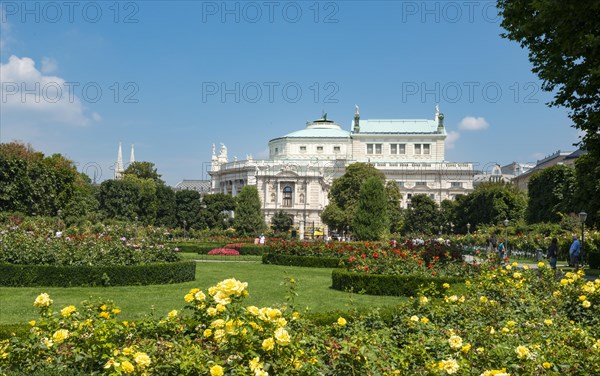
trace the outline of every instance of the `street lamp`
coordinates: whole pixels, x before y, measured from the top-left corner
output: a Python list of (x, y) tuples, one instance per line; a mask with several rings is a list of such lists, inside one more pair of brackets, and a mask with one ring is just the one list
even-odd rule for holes
[(579, 214), (579, 218), (581, 223), (581, 265), (585, 264), (584, 261), (585, 254), (584, 253), (584, 225), (587, 218), (587, 213), (583, 211), (582, 210)]
[(508, 246), (507, 248), (508, 242), (508, 230), (509, 220), (507, 219), (506, 218), (503, 222), (503, 223), (505, 227), (505, 242), (504, 246), (505, 250), (505, 253), (508, 254)]
[(468, 223), (467, 223), (466, 227), (467, 225), (468, 235), (470, 235), (470, 229), (471, 225), (472, 224)]

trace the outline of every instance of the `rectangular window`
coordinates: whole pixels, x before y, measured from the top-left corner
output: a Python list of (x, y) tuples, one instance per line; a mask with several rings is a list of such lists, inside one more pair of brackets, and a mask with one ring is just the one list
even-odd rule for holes
[(397, 185), (400, 187), (404, 187), (404, 182), (402, 181), (396, 181)]
[(427, 186), (427, 183), (422, 181), (419, 182), (419, 181), (414, 185), (419, 186)]
[(373, 144), (367, 144), (367, 154), (373, 154)]
[(306, 146), (300, 146), (300, 152), (306, 152), (307, 149)]
[(460, 187), (458, 188), (462, 187), (462, 182), (451, 182), (451, 187)]
[(317, 146), (317, 152), (323, 152), (323, 146)]
[(430, 154), (430, 144), (423, 144), (423, 154), (427, 154), (426, 155)]
[(398, 154), (404, 154), (406, 153), (405, 148), (405, 144), (398, 144)]
[(435, 194), (431, 194), (429, 195), (431, 199), (435, 200)]
[(421, 153), (421, 144), (414, 144), (414, 152), (416, 155), (420, 155)]
[(340, 152), (341, 150), (340, 146), (334, 146), (334, 153)]
[(394, 154), (393, 155), (397, 154), (397, 146), (399, 145), (395, 144), (390, 144), (390, 154)]
[(278, 152), (278, 148), (276, 146), (275, 150), (275, 154), (279, 153)]
[(412, 194), (407, 194), (407, 200), (411, 200), (412, 196)]
[(375, 154), (382, 154), (382, 144), (375, 144)]

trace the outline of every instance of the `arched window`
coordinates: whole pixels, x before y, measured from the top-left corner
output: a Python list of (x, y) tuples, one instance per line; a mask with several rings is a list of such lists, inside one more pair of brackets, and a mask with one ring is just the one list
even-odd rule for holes
[(287, 207), (291, 207), (292, 205), (292, 199), (293, 191), (291, 186), (285, 186), (283, 189), (283, 201), (282, 206)]

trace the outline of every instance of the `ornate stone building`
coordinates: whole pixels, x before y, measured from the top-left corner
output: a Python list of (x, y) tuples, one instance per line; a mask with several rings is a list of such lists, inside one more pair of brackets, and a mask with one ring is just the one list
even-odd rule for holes
[(323, 114), (322, 118), (306, 124), (306, 128), (269, 140), (269, 159), (255, 161), (250, 155), (243, 161), (228, 161), (227, 148), (222, 143), (218, 155), (213, 144), (211, 171), (211, 189), (213, 193), (221, 192), (235, 196), (244, 185), (256, 185), (261, 197), (265, 218), (268, 224), (271, 218), (277, 211), (282, 210), (292, 215), (302, 234), (305, 225), (312, 226), (322, 225), (320, 214), (328, 202), (328, 192), (334, 179), (343, 175), (347, 166), (357, 162), (370, 163), (383, 172), (386, 178), (397, 182), (403, 195), (402, 206), (408, 207), (413, 194), (426, 194), (439, 203), (445, 199), (454, 199), (455, 195), (467, 193), (473, 189), (473, 168), (471, 163), (446, 162), (444, 157), (446, 134), (443, 115), (437, 106), (434, 120), (420, 119), (385, 119), (361, 120), (357, 106), (351, 130), (346, 130)]

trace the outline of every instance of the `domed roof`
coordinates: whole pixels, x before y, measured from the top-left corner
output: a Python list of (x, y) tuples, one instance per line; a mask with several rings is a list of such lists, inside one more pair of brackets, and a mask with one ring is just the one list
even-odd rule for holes
[(325, 113), (323, 118), (307, 123), (306, 128), (298, 131), (293, 132), (281, 137), (276, 138), (271, 141), (283, 138), (350, 138), (350, 132), (342, 129), (340, 125), (330, 120), (328, 120)]

